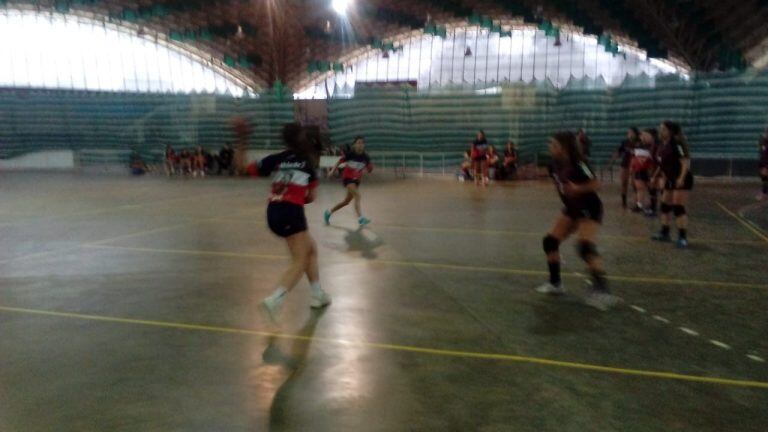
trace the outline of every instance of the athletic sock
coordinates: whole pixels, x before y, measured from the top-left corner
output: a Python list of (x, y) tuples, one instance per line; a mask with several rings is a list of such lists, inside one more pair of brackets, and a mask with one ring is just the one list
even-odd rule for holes
[(762, 176), (762, 188), (763, 194), (764, 194), (768, 195), (768, 176)]
[(661, 230), (661, 234), (664, 236), (669, 236), (670, 234), (670, 226), (668, 225), (662, 225)]
[(555, 262), (548, 262), (548, 265), (550, 277), (549, 283), (555, 286), (559, 286), (561, 284), (560, 263), (559, 261)]
[(284, 288), (283, 287), (279, 287), (266, 299), (275, 302), (278, 304), (282, 303), (283, 300), (288, 291)]
[(604, 271), (592, 270), (591, 274), (593, 285), (593, 290), (606, 293), (608, 292), (608, 286), (606, 277)]
[(625, 209), (627, 206), (627, 195), (625, 194), (623, 194), (621, 195), (622, 199), (622, 205)]
[(322, 292), (322, 290), (321, 285), (319, 281), (314, 281), (316, 282), (311, 282), (310, 285), (311, 293), (316, 296), (319, 296)]
[(679, 238), (682, 239), (687, 239), (687, 229), (681, 228), (679, 230)]

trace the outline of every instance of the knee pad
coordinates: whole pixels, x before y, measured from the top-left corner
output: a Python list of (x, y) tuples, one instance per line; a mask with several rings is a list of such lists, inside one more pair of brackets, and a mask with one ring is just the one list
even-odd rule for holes
[(658, 190), (656, 188), (652, 188), (649, 190), (650, 196), (655, 197), (658, 195)]
[(768, 182), (768, 175), (761, 175), (761, 179), (763, 183)]
[(674, 205), (673, 208), (674, 216), (679, 217), (686, 215), (686, 210), (685, 206), (681, 205)]
[(665, 203), (662, 203), (660, 206), (660, 210), (662, 214), (667, 214), (672, 212), (673, 210), (673, 206), (670, 205)]
[(579, 241), (577, 248), (579, 256), (586, 261), (591, 258), (599, 256), (596, 245), (590, 241)]
[(551, 235), (547, 235), (543, 240), (543, 249), (547, 254), (558, 251), (560, 242), (557, 238)]

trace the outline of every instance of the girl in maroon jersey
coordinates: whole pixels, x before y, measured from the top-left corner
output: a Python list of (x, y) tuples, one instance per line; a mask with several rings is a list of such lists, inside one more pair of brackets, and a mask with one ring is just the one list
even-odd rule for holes
[(333, 177), (341, 164), (346, 164), (342, 173), (343, 185), (347, 190), (347, 194), (343, 201), (339, 203), (331, 209), (324, 212), (324, 220), (326, 225), (330, 224), (330, 219), (332, 214), (345, 207), (354, 200), (354, 206), (358, 219), (359, 225), (364, 226), (370, 223), (370, 219), (363, 216), (361, 210), (361, 197), (359, 192), (359, 188), (364, 172), (370, 173), (373, 169), (370, 158), (365, 151), (365, 142), (362, 136), (355, 137), (355, 139), (350, 151), (345, 153), (343, 157), (339, 160), (328, 176)]
[(559, 247), (571, 234), (576, 233), (578, 237), (577, 251), (586, 264), (592, 278), (592, 288), (585, 301), (589, 305), (604, 311), (620, 303), (620, 299), (610, 293), (603, 265), (603, 261), (597, 250), (595, 241), (601, 225), (603, 216), (603, 205), (597, 193), (600, 184), (579, 148), (576, 136), (570, 132), (559, 132), (550, 139), (549, 147), (553, 160), (550, 169), (550, 173), (564, 206), (554, 225), (543, 240), (543, 248), (546, 254), (550, 276), (549, 282), (535, 289), (541, 294), (560, 295), (566, 293), (561, 281)]
[(287, 150), (267, 157), (259, 163), (259, 175), (266, 176), (274, 173), (271, 193), (267, 210), (267, 219), (270, 230), (276, 235), (285, 239), (292, 258), (291, 264), (281, 277), (275, 291), (262, 302), (262, 306), (272, 321), (276, 321), (285, 295), (294, 288), (303, 275), (307, 275), (311, 290), (310, 308), (323, 308), (331, 303), (331, 297), (321, 288), (319, 275), (317, 249), (316, 243), (308, 231), (303, 205), (314, 202), (318, 183), (316, 172), (319, 159), (319, 151), (307, 138), (304, 130), (298, 123), (289, 123), (283, 127), (283, 137)]
[(689, 220), (687, 209), (690, 193), (694, 185), (694, 178), (690, 168), (690, 153), (687, 140), (679, 124), (669, 121), (663, 121), (660, 127), (660, 133), (661, 145), (658, 152), (658, 166), (653, 178), (663, 178), (664, 188), (661, 204), (661, 231), (652, 237), (653, 240), (667, 242), (671, 241), (670, 226), (673, 214), (678, 230), (677, 248), (688, 248), (687, 229)]
[(488, 162), (487, 157), (488, 143), (484, 131), (480, 130), (476, 133), (476, 138), (471, 145), (471, 155), (473, 164), (475, 184), (478, 185), (482, 184), (486, 186), (489, 182), (488, 173)]
[(627, 199), (628, 187), (632, 181), (630, 174), (630, 166), (635, 148), (639, 146), (639, 130), (635, 127), (630, 127), (627, 131), (626, 139), (622, 142), (611, 158), (611, 163), (618, 159), (620, 162), (621, 171), (620, 172), (622, 208), (627, 209)]
[(759, 142), (760, 157), (759, 164), (759, 172), (762, 183), (762, 189), (761, 194), (756, 198), (761, 201), (768, 199), (768, 129), (767, 127)]

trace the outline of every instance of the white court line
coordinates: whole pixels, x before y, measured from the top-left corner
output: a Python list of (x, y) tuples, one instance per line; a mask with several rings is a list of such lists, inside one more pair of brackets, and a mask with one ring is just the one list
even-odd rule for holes
[(724, 343), (717, 340), (711, 339), (712, 340), (708, 341), (714, 345), (727, 350), (730, 350), (731, 348), (730, 346)]
[(630, 307), (640, 313), (646, 313), (646, 310), (643, 308), (635, 305), (631, 305)]
[(699, 336), (699, 333), (694, 330), (684, 327), (679, 327), (679, 330), (683, 331), (683, 332), (692, 336)]
[(653, 315), (653, 319), (657, 320), (658, 321), (662, 322), (666, 324), (669, 324), (670, 322), (669, 320), (665, 318), (658, 315)]
[(750, 354), (746, 356), (752, 360), (757, 362), (764, 363), (765, 361), (765, 359), (755, 355)]

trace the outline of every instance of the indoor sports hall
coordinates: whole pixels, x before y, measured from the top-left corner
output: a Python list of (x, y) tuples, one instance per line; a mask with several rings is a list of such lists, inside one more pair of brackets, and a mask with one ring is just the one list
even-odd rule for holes
[(0, 432), (66, 431), (764, 431), (768, 420), (768, 149), (768, 4), (754, 0), (731, 4), (711, 1), (409, 0), (141, 0), (7, 1), (0, 7)]

